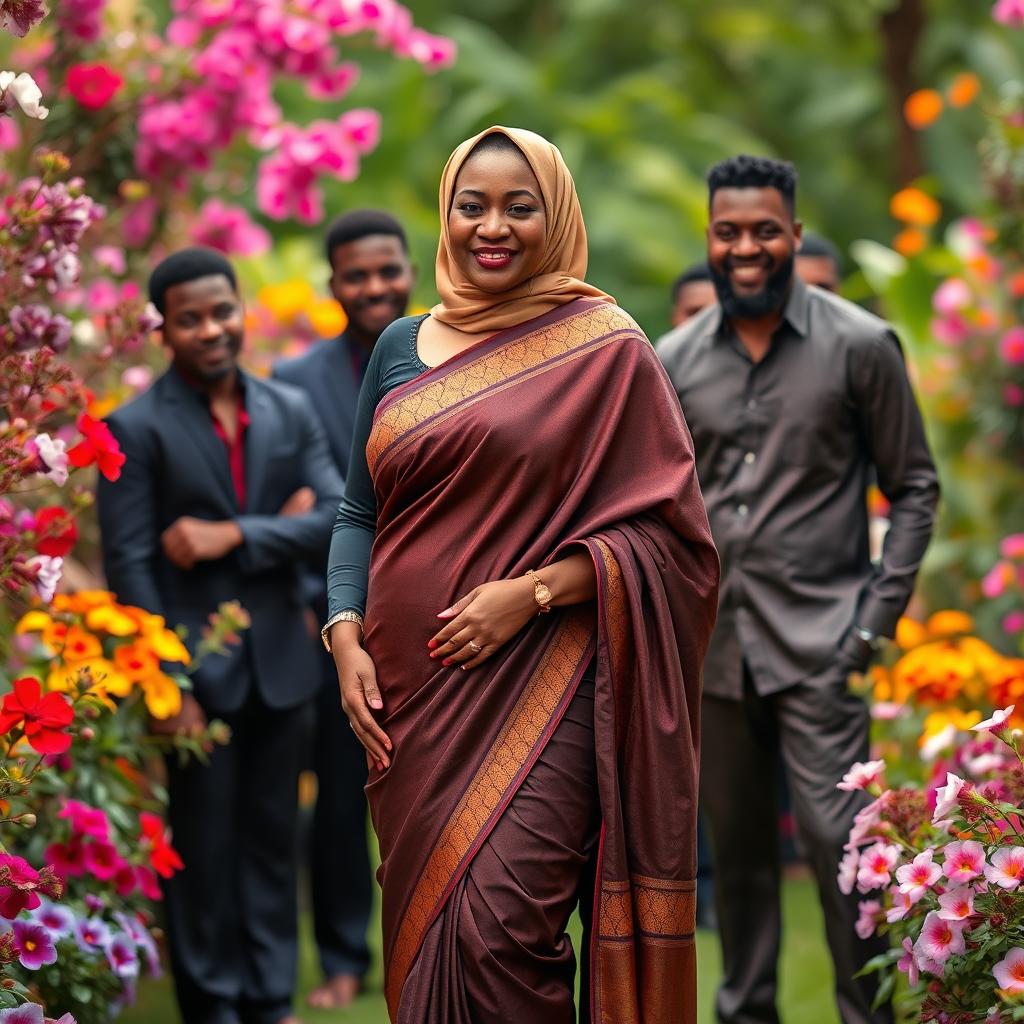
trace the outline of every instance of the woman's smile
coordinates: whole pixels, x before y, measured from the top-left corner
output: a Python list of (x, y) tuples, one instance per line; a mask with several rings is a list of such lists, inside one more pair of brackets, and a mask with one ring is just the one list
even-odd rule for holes
[(479, 266), (487, 270), (500, 269), (506, 268), (517, 254), (516, 250), (505, 247), (478, 247), (473, 253)]

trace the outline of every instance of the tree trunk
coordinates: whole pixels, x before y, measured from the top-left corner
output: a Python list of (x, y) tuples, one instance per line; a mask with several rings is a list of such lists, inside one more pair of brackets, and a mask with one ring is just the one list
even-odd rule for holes
[(924, 0), (897, 0), (895, 6), (881, 17), (880, 28), (883, 38), (883, 67), (897, 119), (897, 163), (898, 185), (903, 186), (922, 174), (923, 166), (917, 133), (907, 123), (902, 111), (905, 101), (916, 89), (913, 67), (917, 51), (926, 23)]

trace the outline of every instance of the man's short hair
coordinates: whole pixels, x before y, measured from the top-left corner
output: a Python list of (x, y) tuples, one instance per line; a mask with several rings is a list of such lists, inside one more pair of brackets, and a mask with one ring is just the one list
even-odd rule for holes
[(165, 315), (165, 296), (169, 288), (208, 276), (221, 275), (226, 277), (234, 291), (238, 292), (237, 278), (234, 269), (228, 259), (221, 253), (205, 247), (191, 247), (174, 252), (159, 263), (149, 276), (148, 291), (150, 300), (161, 314)]
[(710, 269), (706, 260), (692, 265), (685, 270), (676, 278), (671, 287), (671, 301), (673, 305), (678, 301), (682, 289), (688, 284), (698, 282), (711, 281)]
[(738, 155), (722, 161), (711, 168), (706, 176), (709, 190), (709, 205), (718, 190), (724, 188), (773, 188), (781, 193), (791, 213), (795, 212), (798, 173), (792, 162), (747, 155)]
[(842, 272), (842, 258), (838, 249), (832, 242), (823, 236), (809, 231), (803, 231), (801, 246), (796, 256), (819, 258), (826, 258), (831, 260), (838, 274)]
[(332, 262), (333, 253), (336, 247), (373, 235), (391, 235), (399, 238), (403, 251), (408, 252), (406, 234), (399, 222), (391, 215), (383, 211), (371, 209), (358, 209), (347, 212), (335, 219), (328, 229), (325, 242), (325, 251), (328, 262)]

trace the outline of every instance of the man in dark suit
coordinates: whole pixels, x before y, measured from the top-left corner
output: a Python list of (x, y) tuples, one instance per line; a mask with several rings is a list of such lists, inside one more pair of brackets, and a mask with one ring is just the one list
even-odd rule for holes
[[(724, 974), (715, 1006), (721, 1024), (777, 1024), (776, 977), (780, 935), (780, 876), (776, 772), (785, 764), (799, 836), (818, 886), (835, 973), (837, 1007), (843, 1024), (879, 1024), (892, 1019), (887, 1005), (873, 1010), (874, 980), (853, 977), (871, 956), (886, 949), (885, 940), (856, 938), (857, 897), (841, 894), (836, 878), (842, 847), (866, 794), (835, 789), (852, 762), (868, 759), (869, 717), (865, 702), (847, 689), (848, 675), (866, 668), (879, 637), (892, 637), (931, 536), (940, 488), (898, 340), (890, 325), (825, 290), (804, 284), (794, 269), (802, 229), (795, 215), (796, 171), (790, 164), (762, 158), (735, 157), (709, 173), (708, 261), (719, 302), (660, 339), (657, 349), (678, 393), (693, 439), (701, 485), (722, 565), (719, 616), (703, 670), (701, 798), (711, 831)], [(891, 505), (891, 525), (878, 566), (871, 565), (865, 488), (872, 470)]]
[(161, 725), (165, 731), (198, 731), (215, 715), (233, 730), (230, 743), (213, 751), (207, 765), (168, 758), (170, 824), (186, 868), (166, 884), (166, 912), (172, 966), (180, 1011), (186, 1024), (296, 1024), (292, 1009), (297, 953), (295, 834), (298, 776), (320, 672), (307, 637), (299, 562), (323, 556), (343, 488), (319, 424), (300, 392), (249, 376), (235, 364), (243, 342), (243, 310), (232, 265), (212, 250), (190, 249), (170, 255), (152, 272), (149, 296), (164, 317), (162, 334), (173, 363), (148, 392), (113, 413), (108, 422), (128, 460), (117, 483), (100, 480), (98, 498), (105, 573), (118, 598), (188, 627), (188, 643), (194, 646), (209, 615), (223, 601), (238, 600), (251, 616), (251, 627), (229, 654), (212, 656), (194, 674), (194, 694), (184, 694), (181, 715)]
[[(309, 995), (309, 1006), (328, 1009), (348, 1006), (358, 991), (369, 966), (367, 931), (372, 902), (372, 873), (365, 841), (367, 812), (364, 789), (367, 773), (365, 753), (352, 732), (341, 709), (337, 674), (332, 658), (323, 650), (317, 626), (313, 640), (323, 680), (318, 694), (312, 763), (318, 779), (318, 794), (309, 849), (315, 930), (324, 981)], [(357, 399), (363, 373), (375, 343), (385, 328), (405, 313), (414, 279), (402, 228), (392, 216), (376, 210), (357, 210), (340, 217), (327, 232), (326, 253), (331, 268), (330, 289), (346, 314), (349, 323), (341, 336), (314, 344), (302, 356), (276, 364), (273, 376), (305, 390), (325, 430), (335, 465), (343, 478), (347, 473)], [(307, 579), (307, 595), (320, 625), (327, 620), (325, 549), (323, 563)]]

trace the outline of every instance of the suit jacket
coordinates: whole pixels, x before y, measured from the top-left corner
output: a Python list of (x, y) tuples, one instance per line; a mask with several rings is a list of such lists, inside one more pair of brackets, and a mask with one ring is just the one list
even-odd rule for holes
[[(300, 565), (324, 558), (343, 487), (322, 431), (304, 396), (291, 387), (241, 374), (249, 422), (245, 441), (247, 507), (240, 511), (232, 482), (226, 448), (215, 432), (206, 399), (171, 368), (146, 393), (114, 412), (107, 421), (128, 459), (117, 482), (99, 481), (98, 502), (104, 565), (109, 585), (119, 600), (164, 616), (169, 625), (187, 626), (189, 647), (194, 649), (210, 613), (223, 601), (238, 600), (251, 616), (251, 627), (227, 655), (211, 655), (192, 677), (197, 698), (206, 710), (223, 713), (241, 708), (253, 683), (269, 707), (291, 707), (312, 696), (319, 684), (319, 669), (306, 627)], [(191, 571), (178, 568), (163, 553), (160, 534), (182, 515), (215, 521), (233, 519), (243, 532), (243, 544), (219, 560), (197, 563)], [(307, 514), (284, 518), (277, 513), (290, 495), (304, 485), (316, 491), (316, 506)]]
[[(272, 377), (302, 389), (306, 394), (324, 430), (335, 466), (343, 479), (347, 476), (361, 376), (356, 367), (366, 364), (367, 356), (359, 345), (343, 334), (338, 337), (313, 343), (301, 356), (277, 362), (272, 369)], [(327, 554), (325, 549), (323, 560), (311, 571), (305, 573), (305, 590), (307, 599), (322, 619), (326, 616), (326, 576)]]

